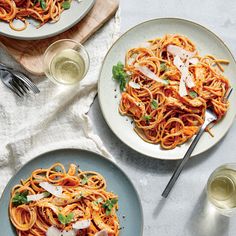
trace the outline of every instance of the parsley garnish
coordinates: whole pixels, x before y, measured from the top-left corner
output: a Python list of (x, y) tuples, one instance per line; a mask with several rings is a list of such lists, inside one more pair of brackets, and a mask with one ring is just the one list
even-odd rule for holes
[(154, 98), (151, 103), (151, 108), (154, 110), (158, 108), (158, 104), (156, 99), (155, 101)]
[(69, 223), (73, 220), (74, 216), (74, 214), (72, 213), (70, 213), (66, 216), (60, 213), (58, 215), (58, 219), (61, 223), (65, 225)]
[(190, 97), (195, 98), (199, 95), (194, 91), (190, 91), (189, 94)]
[(18, 206), (24, 204), (26, 204), (28, 202), (27, 199), (28, 191), (25, 191), (20, 193), (18, 192), (17, 191), (14, 197), (13, 196), (12, 202), (14, 206)]
[(40, 3), (40, 7), (44, 10), (46, 9), (47, 5), (45, 1), (46, 0), (35, 0), (34, 3), (34, 4), (39, 3)]
[(82, 185), (84, 185), (88, 183), (88, 178), (85, 174), (84, 177), (81, 181)]
[(167, 67), (166, 62), (165, 64), (164, 62), (160, 64), (160, 70), (161, 72), (165, 72), (167, 69)]
[(108, 200), (103, 204), (103, 207), (106, 211), (106, 215), (110, 215), (111, 213), (111, 211), (116, 204), (117, 204), (118, 200), (119, 199), (112, 198), (114, 199)]
[(66, 1), (62, 3), (62, 6), (64, 10), (66, 10), (70, 9), (71, 5), (69, 1)]
[(124, 70), (124, 65), (120, 62), (118, 62), (116, 66), (115, 64), (112, 69), (113, 78), (119, 82), (120, 86), (120, 90), (123, 91), (124, 91), (126, 84), (126, 80), (128, 76), (128, 75)]
[(149, 115), (145, 115), (144, 118), (146, 121), (150, 121), (152, 117)]
[(43, 10), (45, 10), (47, 6), (45, 0), (40, 0), (40, 5)]

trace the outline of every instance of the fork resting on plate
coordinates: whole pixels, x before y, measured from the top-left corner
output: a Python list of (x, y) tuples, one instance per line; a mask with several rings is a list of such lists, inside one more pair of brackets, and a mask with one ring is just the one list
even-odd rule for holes
[[(172, 176), (162, 194), (162, 197), (166, 198), (169, 194), (174, 185), (183, 169), (183, 168), (187, 162), (190, 158), (193, 151), (201, 137), (205, 130), (213, 121), (217, 120), (217, 117), (215, 113), (210, 109), (206, 109), (205, 118), (205, 120), (199, 131), (194, 139), (191, 144), (184, 156), (182, 160), (174, 172)], [(232, 91), (232, 87), (228, 92), (226, 97), (225, 98), (227, 101)]]

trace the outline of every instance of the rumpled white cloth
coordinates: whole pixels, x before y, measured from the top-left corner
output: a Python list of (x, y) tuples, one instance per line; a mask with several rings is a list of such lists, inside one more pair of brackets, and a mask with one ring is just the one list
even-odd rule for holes
[[(98, 136), (93, 133), (93, 126), (87, 114), (97, 92), (97, 83), (100, 67), (105, 54), (116, 36), (118, 28), (117, 25), (117, 16), (108, 23), (85, 44), (90, 56), (91, 61), (89, 72), (85, 78), (79, 85), (68, 87), (61, 87), (50, 82), (46, 77), (37, 78), (30, 76), (37, 85), (41, 92), (37, 95), (32, 94), (21, 99), (10, 91), (0, 81), (0, 177), (0, 195), (10, 178), (25, 162), (38, 155), (45, 152), (61, 148), (76, 148), (90, 150), (108, 157), (112, 158), (106, 149)], [(0, 47), (0, 61), (16, 68), (21, 69), (17, 63)]]

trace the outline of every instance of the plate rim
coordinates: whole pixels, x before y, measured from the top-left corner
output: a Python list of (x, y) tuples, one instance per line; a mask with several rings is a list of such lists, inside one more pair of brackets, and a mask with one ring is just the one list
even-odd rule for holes
[(60, 30), (56, 31), (53, 33), (48, 34), (43, 36), (32, 36), (34, 37), (28, 36), (18, 36), (14, 34), (5, 33), (1, 31), (0, 30), (0, 35), (9, 38), (19, 40), (23, 40), (25, 41), (30, 40), (35, 41), (33, 40), (38, 40), (50, 38), (54, 36), (56, 36), (65, 32), (80, 22), (89, 12), (95, 4), (96, 0), (91, 0), (91, 2), (88, 6), (83, 12), (78, 19), (73, 22), (73, 23), (68, 25)]
[(46, 155), (54, 152), (61, 151), (76, 151), (80, 152), (80, 151), (89, 153), (95, 155), (100, 156), (98, 157), (108, 162), (113, 165), (125, 176), (129, 183), (132, 187), (133, 188), (137, 198), (139, 206), (140, 206), (141, 225), (141, 229), (140, 236), (144, 235), (143, 234), (144, 226), (144, 215), (142, 203), (141, 198), (134, 184), (131, 179), (125, 172), (122, 168), (118, 166), (118, 164), (102, 155), (97, 153), (94, 151), (70, 147), (72, 148), (65, 148), (59, 149), (61, 148), (51, 149), (50, 151), (44, 152), (41, 153), (24, 163), (14, 174), (8, 181), (1, 195), (0, 200), (0, 205), (5, 203), (3, 201), (3, 196), (5, 195), (8, 188), (11, 183), (14, 179), (14, 178), (26, 165), (30, 165), (34, 160), (39, 158), (43, 155)]
[[(220, 41), (231, 56), (236, 66), (236, 60), (233, 54), (230, 49), (222, 39), (215, 33), (211, 30), (197, 22), (190, 20), (182, 18), (176, 17), (157, 17), (159, 18), (154, 18), (144, 21), (141, 22), (133, 26), (120, 35), (113, 43), (105, 55), (105, 56), (102, 62), (102, 65), (99, 72), (98, 85), (98, 95), (99, 105), (102, 112), (103, 117), (106, 123), (115, 136), (124, 144), (133, 150), (143, 155), (153, 159), (164, 160), (171, 161), (182, 160), (184, 156), (180, 157), (179, 156), (175, 157), (166, 158), (162, 158), (161, 155), (155, 156), (148, 154), (143, 151), (139, 150), (137, 150), (131, 145), (124, 142), (113, 129), (112, 127), (107, 120), (107, 119), (104, 114), (104, 110), (101, 104), (100, 92), (101, 88), (100, 84), (101, 80), (101, 76), (104, 66), (104, 64), (110, 52), (114, 47), (118, 41), (119, 41), (135, 28), (147, 23), (164, 20), (176, 20), (181, 22), (181, 21), (186, 23), (194, 25), (202, 29), (207, 31)], [(223, 139), (228, 132), (230, 128), (227, 130), (223, 131), (223, 134), (220, 139), (217, 140), (211, 147), (207, 147), (201, 151), (195, 154), (192, 154), (191, 157), (196, 157), (203, 153), (207, 152), (206, 151), (211, 149), (218, 143)], [(236, 113), (229, 126), (230, 127), (231, 127), (235, 119), (236, 115)]]

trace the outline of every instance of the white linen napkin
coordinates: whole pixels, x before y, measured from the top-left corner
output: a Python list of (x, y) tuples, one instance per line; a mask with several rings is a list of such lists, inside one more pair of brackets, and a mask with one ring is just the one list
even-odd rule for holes
[[(32, 94), (21, 99), (14, 94), (0, 82), (0, 174), (1, 178), (0, 185), (0, 196), (9, 179), (16, 171), (21, 166), (32, 158), (42, 153), (52, 150), (62, 148), (76, 148), (90, 150), (108, 157), (112, 158), (106, 149), (98, 136), (93, 133), (93, 126), (87, 114), (97, 92), (97, 83), (100, 67), (103, 59), (112, 42), (116, 36), (119, 22), (117, 16), (107, 24), (86, 43), (85, 46), (89, 53), (91, 62), (89, 72), (85, 78), (79, 85), (68, 87), (62, 87), (55, 85), (45, 77), (37, 78), (32, 78), (39, 88), (41, 92), (37, 95)], [(17, 69), (21, 69), (13, 59), (1, 48), (0, 53), (1, 62), (5, 63)]]

